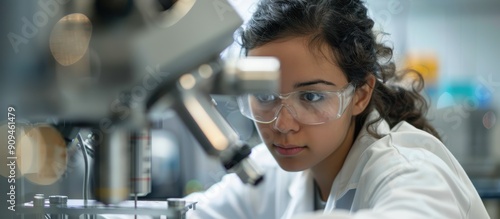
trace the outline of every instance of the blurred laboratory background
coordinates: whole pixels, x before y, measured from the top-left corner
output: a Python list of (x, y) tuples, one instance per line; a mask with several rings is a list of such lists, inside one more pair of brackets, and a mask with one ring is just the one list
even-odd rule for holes
[(464, 167), (477, 189), (489, 211), (491, 218), (500, 218), (500, 127), (498, 120), (500, 105), (500, 56), (499, 52), (500, 46), (500, 1), (494, 0), (466, 1), (393, 0), (385, 1), (368, 0), (369, 8), (381, 31), (388, 33), (384, 38), (395, 50), (395, 59), (399, 68), (412, 68), (422, 73), (426, 84), (424, 91), (426, 97), (430, 102), (428, 117), (438, 130), (444, 143)]
[[(394, 48), (394, 59), (399, 69), (412, 68), (422, 73), (425, 83), (423, 93), (429, 102), (428, 117), (438, 130), (444, 143), (464, 167), (480, 194), (492, 218), (500, 218), (500, 36), (500, 0), (443, 0), (439, 1), (427, 0), (366, 0), (371, 16), (375, 21), (380, 40)], [(226, 171), (218, 159), (208, 156), (183, 121), (175, 111), (166, 111), (161, 120), (155, 123), (151, 132), (151, 193), (138, 199), (147, 200), (164, 200), (171, 197), (182, 197), (192, 192), (204, 190), (220, 180)], [(65, 166), (53, 180), (43, 181), (35, 177), (27, 177), (23, 182), (23, 190), (28, 198), (38, 193), (53, 194), (66, 194), (72, 198), (82, 198), (84, 170), (84, 157), (81, 149), (86, 147), (79, 141), (72, 141), (67, 144)], [(218, 110), (243, 141), (252, 146), (259, 144), (259, 138), (252, 122), (241, 115), (232, 96), (219, 94), (211, 96)], [(229, 0), (231, 4), (245, 21), (249, 19), (257, 0)], [(233, 43), (230, 47), (221, 53), (222, 60), (241, 55), (237, 43)], [(18, 30), (19, 23), (13, 24), (4, 19), (0, 19), (2, 28)], [(41, 10), (38, 5), (27, 2), (24, 7), (30, 6), (31, 13)], [(7, 39), (2, 31), (2, 50), (11, 48), (11, 44), (3, 44)], [(23, 54), (24, 60), (33, 61), (32, 57), (38, 54)], [(81, 130), (86, 138), (93, 130)], [(20, 44), (20, 49), (29, 50), (34, 48)], [(26, 67), (42, 64), (23, 62)], [(0, 7), (0, 18), (7, 8)], [(7, 132), (5, 125), (0, 132), (0, 136)], [(32, 80), (50, 80), (45, 77)], [(8, 174), (1, 168), (3, 177)], [(33, 96), (31, 101), (37, 101), (37, 97)], [(91, 59), (99, 57), (91, 55)]]

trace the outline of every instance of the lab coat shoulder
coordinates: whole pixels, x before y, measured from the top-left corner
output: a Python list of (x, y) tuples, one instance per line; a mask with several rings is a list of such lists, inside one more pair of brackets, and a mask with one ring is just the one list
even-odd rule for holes
[[(400, 180), (400, 176), (411, 172), (436, 171), (444, 176), (452, 176), (457, 177), (457, 181), (468, 181), (468, 177), (462, 170), (461, 166), (442, 143), (436, 138), (428, 133), (415, 128), (406, 122), (401, 122), (396, 126), (384, 137), (375, 141), (363, 150), (358, 159), (360, 162), (356, 166), (353, 176), (360, 184), (364, 181), (384, 183), (388, 180)], [(372, 184), (367, 188), (373, 190), (376, 185)]]
[(390, 130), (385, 137), (378, 139), (366, 136), (360, 138), (361, 144), (355, 144), (347, 159), (343, 169), (334, 183), (332, 190), (333, 196), (338, 199), (349, 190), (356, 190), (352, 201), (349, 215), (330, 209), (325, 213), (330, 213), (341, 218), (489, 218), (477, 193), (462, 167), (442, 143), (438, 139), (427, 133), (412, 126), (405, 122), (401, 122)]
[(186, 197), (186, 200), (197, 201), (196, 210), (192, 211), (188, 211), (187, 218), (239, 218), (243, 219), (248, 218), (279, 218), (284, 212), (286, 206), (279, 207), (286, 204), (289, 197), (287, 190), (290, 183), (299, 173), (286, 172), (280, 168), (264, 144), (254, 147), (250, 156), (259, 166), (264, 174), (264, 179), (258, 186), (253, 186), (242, 183), (240, 179), (234, 174), (226, 174), (221, 181), (212, 186), (206, 192), (192, 194)]

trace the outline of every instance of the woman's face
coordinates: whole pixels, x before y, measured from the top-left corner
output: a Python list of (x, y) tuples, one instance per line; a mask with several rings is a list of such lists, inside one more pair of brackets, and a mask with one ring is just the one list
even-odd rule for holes
[[(319, 125), (305, 125), (298, 122), (286, 108), (282, 108), (276, 120), (269, 124), (256, 123), (259, 134), (276, 160), (283, 169), (289, 171), (299, 171), (311, 168), (321, 163), (329, 163), (346, 156), (337, 157), (337, 154), (342, 145), (348, 144), (349, 149), (352, 142), (353, 125), (352, 118), (353, 101), (352, 100), (340, 118), (331, 120)], [(341, 70), (331, 59), (327, 59), (320, 51), (312, 54), (307, 38), (299, 37), (267, 43), (249, 51), (249, 56), (275, 56), (281, 63), (281, 78), (280, 93), (284, 94), (298, 90), (331, 91), (338, 91), (345, 87), (348, 83), (347, 79)], [(330, 54), (329, 50), (325, 46), (323, 54)]]

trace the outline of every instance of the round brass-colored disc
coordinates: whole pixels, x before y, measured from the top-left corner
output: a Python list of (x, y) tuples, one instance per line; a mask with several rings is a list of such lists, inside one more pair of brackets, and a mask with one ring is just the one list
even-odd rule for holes
[(56, 129), (51, 126), (45, 125), (40, 125), (27, 130), (20, 136), (17, 148), (18, 162), (18, 168), (20, 169), (20, 173), (33, 183), (41, 185), (49, 185), (54, 183), (61, 178), (67, 167), (67, 155), (66, 144), (62, 136)]

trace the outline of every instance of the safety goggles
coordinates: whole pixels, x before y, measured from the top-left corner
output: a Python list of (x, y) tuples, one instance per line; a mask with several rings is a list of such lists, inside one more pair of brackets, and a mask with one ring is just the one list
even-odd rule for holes
[(242, 114), (252, 120), (259, 123), (271, 123), (277, 119), (282, 109), (286, 108), (295, 120), (303, 124), (310, 125), (315, 125), (324, 123), (328, 121), (340, 118), (351, 100), (356, 87), (350, 83), (338, 91), (316, 91), (312, 90), (300, 91), (296, 91), (285, 94), (267, 93), (258, 93), (241, 95), (237, 99), (239, 107)]

